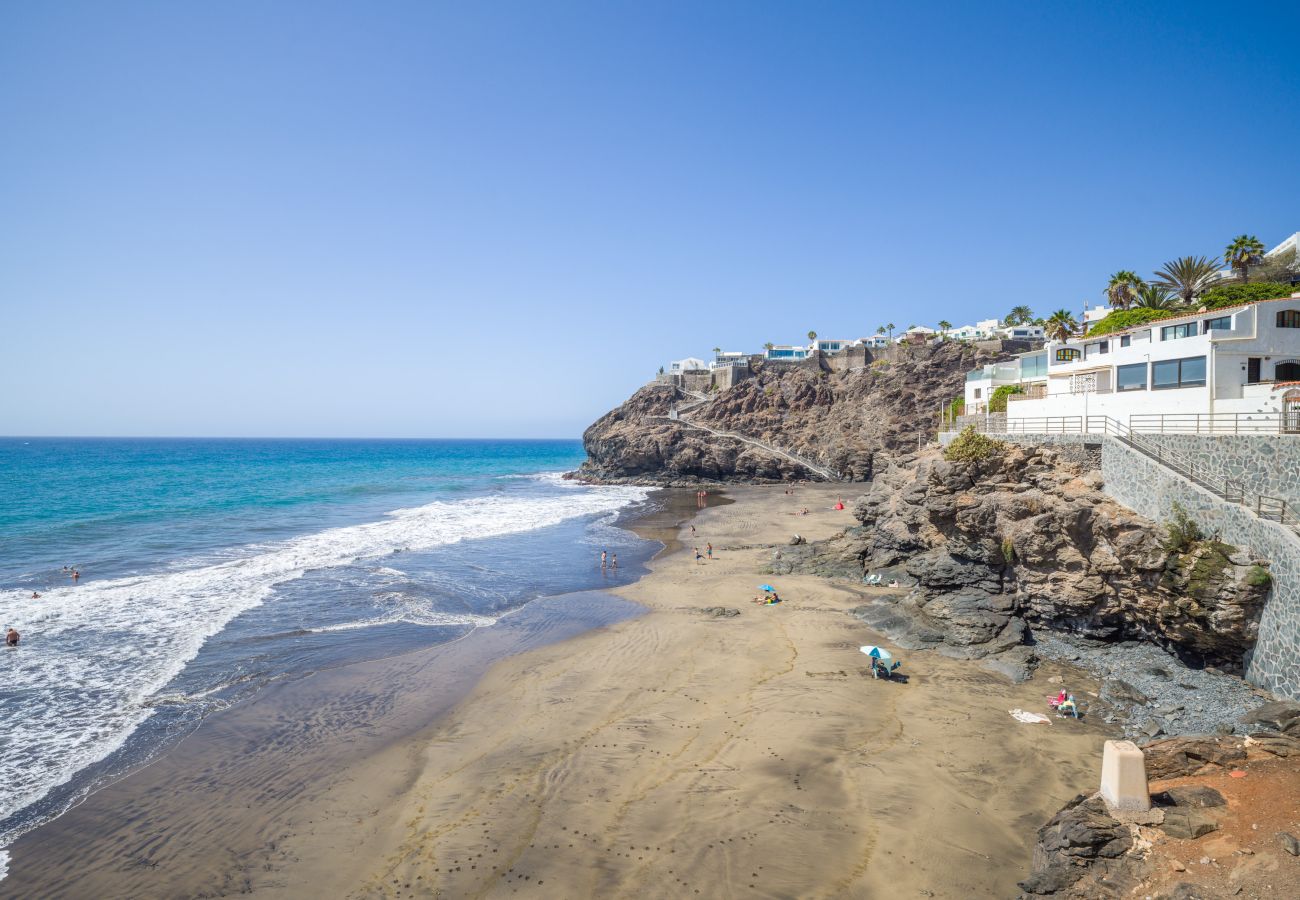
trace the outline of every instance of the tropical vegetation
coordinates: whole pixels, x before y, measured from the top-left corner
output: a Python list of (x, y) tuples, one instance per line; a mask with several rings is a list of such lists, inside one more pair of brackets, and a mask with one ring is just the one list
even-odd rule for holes
[(1196, 297), (1210, 287), (1219, 277), (1221, 263), (1217, 258), (1212, 260), (1204, 256), (1196, 257), (1188, 256), (1172, 260), (1156, 271), (1154, 283), (1166, 288), (1180, 297), (1184, 303), (1190, 305)]
[(1168, 288), (1158, 284), (1152, 284), (1142, 283), (1137, 292), (1137, 297), (1132, 306), (1136, 308), (1159, 310), (1168, 310), (1177, 307), (1177, 297)]
[(1120, 270), (1111, 276), (1109, 283), (1104, 292), (1107, 297), (1111, 307), (1117, 309), (1126, 309), (1136, 301), (1140, 288), (1145, 284), (1135, 273), (1129, 270)]
[(1030, 307), (1023, 305), (1017, 305), (1010, 310), (1004, 319), (1004, 324), (1012, 326), (1030, 324), (1033, 320), (1033, 312)]
[(1060, 309), (1046, 319), (1046, 334), (1049, 339), (1063, 342), (1067, 340), (1079, 330), (1078, 322), (1068, 310)]
[(1240, 271), (1243, 284), (1248, 283), (1249, 269), (1263, 261), (1265, 247), (1255, 236), (1242, 234), (1233, 239), (1226, 247), (1224, 257), (1234, 271)]
[(1245, 304), (1265, 300), (1289, 297), (1293, 290), (1291, 285), (1278, 282), (1256, 282), (1254, 283), (1238, 283), (1214, 287), (1205, 293), (1200, 300), (1209, 308), (1214, 309)]
[(988, 404), (988, 411), (992, 413), (1007, 412), (1008, 396), (1024, 393), (1022, 385), (1003, 385), (996, 388), (990, 398)]
[(1088, 337), (1108, 334), (1140, 326), (1150, 322), (1181, 314), (1181, 309), (1164, 309), (1139, 306), (1128, 310), (1116, 310), (1091, 326), (1087, 333)]

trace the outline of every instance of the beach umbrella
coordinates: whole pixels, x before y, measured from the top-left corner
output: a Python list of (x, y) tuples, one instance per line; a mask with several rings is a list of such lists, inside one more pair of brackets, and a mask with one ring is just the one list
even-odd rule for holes
[(892, 659), (892, 654), (884, 648), (873, 645), (861, 646), (859, 650), (870, 657), (884, 661)]
[(758, 586), (758, 589), (770, 592), (774, 592), (775, 590), (771, 585), (766, 584)]

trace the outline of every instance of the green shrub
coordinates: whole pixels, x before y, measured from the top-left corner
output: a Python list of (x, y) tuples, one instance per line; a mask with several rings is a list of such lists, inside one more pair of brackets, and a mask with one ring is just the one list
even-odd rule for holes
[(1271, 584), (1272, 579), (1271, 574), (1268, 569), (1260, 565), (1253, 565), (1249, 570), (1246, 576), (1246, 583), (1252, 587), (1266, 587)]
[(1160, 319), (1185, 314), (1185, 310), (1161, 310), (1142, 307), (1130, 309), (1114, 311), (1091, 327), (1087, 333), (1088, 337), (1102, 335), (1124, 330), (1142, 325)]
[(1004, 385), (995, 389), (989, 401), (988, 407), (988, 411), (994, 413), (1007, 412), (1007, 399), (1010, 395), (1023, 393), (1023, 387), (1019, 385)]
[(1186, 510), (1181, 504), (1175, 501), (1172, 506), (1172, 517), (1165, 525), (1167, 536), (1164, 547), (1171, 552), (1184, 552), (1194, 543), (1203, 539), (1204, 535), (1198, 524), (1191, 519)]
[(1015, 556), (1014, 546), (1009, 538), (1004, 538), (1001, 543), (1001, 549), (1005, 561), (1008, 566), (1013, 564)]
[(1240, 305), (1259, 301), (1289, 297), (1293, 290), (1291, 286), (1277, 282), (1258, 282), (1243, 284), (1233, 284), (1216, 287), (1206, 292), (1200, 299), (1203, 304), (1210, 309), (1214, 309)]
[(967, 426), (944, 450), (944, 458), (951, 461), (975, 462), (988, 459), (1003, 452), (1007, 446), (1005, 442), (993, 439), (977, 432), (973, 426)]

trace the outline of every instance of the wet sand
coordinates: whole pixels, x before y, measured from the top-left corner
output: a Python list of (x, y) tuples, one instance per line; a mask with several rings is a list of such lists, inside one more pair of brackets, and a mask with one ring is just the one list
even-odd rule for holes
[[(1013, 707), (1042, 710), (1045, 679), (1017, 686), (973, 664), (929, 654), (902, 654), (907, 684), (871, 680), (858, 645), (882, 642), (848, 613), (869, 589), (804, 577), (763, 575), (772, 545), (797, 532), (816, 540), (852, 523), (849, 512), (830, 510), (835, 488), (808, 486), (787, 497), (780, 488), (728, 488), (733, 504), (703, 511), (678, 533), (686, 547), (655, 559), (650, 576), (617, 592), (649, 612), (540, 647), (498, 626), (474, 634), (514, 645), (488, 669), (477, 649), (460, 659), (456, 646), (320, 673), (217, 716), (173, 752), (18, 843), (2, 896), (193, 897), (247, 892), (267, 897), (587, 897), (769, 897), (1012, 896), (1029, 866), (1034, 829), (1096, 776), (1103, 731), (1092, 723), (1017, 724), (1007, 713)], [(749, 603), (768, 580), (788, 601), (772, 607)], [(715, 560), (696, 563), (689, 547), (713, 543)], [(737, 617), (717, 618), (699, 613), (712, 605), (740, 609)], [(1094, 687), (1071, 673), (1071, 689)]]

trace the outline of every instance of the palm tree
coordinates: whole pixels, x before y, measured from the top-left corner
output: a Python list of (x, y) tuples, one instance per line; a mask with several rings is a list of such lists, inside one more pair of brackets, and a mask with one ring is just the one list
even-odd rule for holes
[(1138, 292), (1144, 283), (1135, 273), (1129, 270), (1120, 270), (1111, 276), (1108, 286), (1104, 291), (1112, 308), (1123, 310), (1129, 308), (1136, 300)]
[(1166, 263), (1163, 267), (1155, 272), (1155, 282), (1179, 295), (1184, 303), (1190, 305), (1196, 296), (1202, 292), (1217, 280), (1221, 263), (1217, 258), (1195, 257), (1187, 256)]
[(713, 353), (717, 354), (721, 352), (720, 347), (716, 346), (713, 349)]
[(1063, 342), (1067, 341), (1078, 329), (1078, 324), (1072, 313), (1064, 308), (1053, 313), (1046, 321), (1047, 337), (1052, 340)]
[(892, 334), (896, 327), (893, 323), (889, 323), (886, 327), (888, 331), (889, 338), (892, 342)]
[(1238, 236), (1226, 247), (1224, 257), (1229, 263), (1232, 269), (1241, 271), (1243, 283), (1248, 283), (1248, 271), (1251, 266), (1259, 265), (1263, 260), (1265, 247), (1255, 236), (1242, 234)]
[(1133, 303), (1133, 307), (1140, 308), (1162, 310), (1171, 309), (1177, 305), (1176, 296), (1167, 288), (1158, 284), (1149, 284), (1143, 283), (1138, 290), (1136, 299)]
[(882, 335), (886, 333), (886, 327), (882, 325), (877, 328), (876, 333), (878, 335)]
[(1033, 313), (1029, 306), (1019, 305), (1012, 308), (1003, 321), (1008, 325), (1022, 325), (1031, 322), (1033, 318)]
[(763, 345), (764, 349), (769, 351), (774, 348), (774, 343), (770, 342), (767, 342)]
[(936, 324), (938, 324), (942, 338), (946, 340), (948, 328), (949, 329), (953, 327), (951, 322), (945, 320), (941, 320)]

